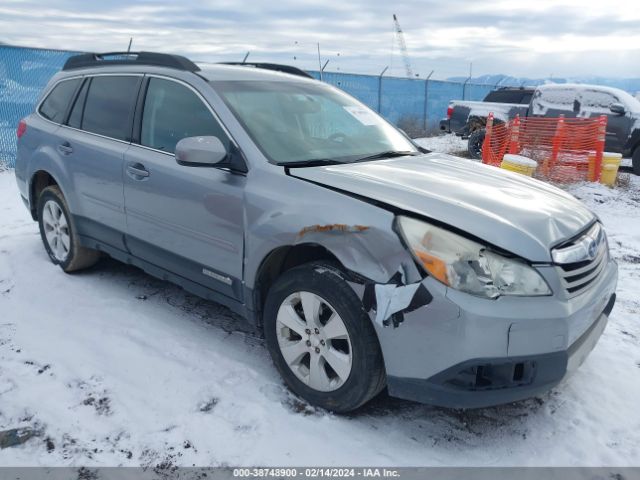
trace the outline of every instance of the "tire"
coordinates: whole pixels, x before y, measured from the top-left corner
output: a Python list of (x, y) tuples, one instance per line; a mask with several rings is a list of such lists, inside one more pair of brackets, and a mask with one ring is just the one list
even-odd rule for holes
[(632, 157), (632, 161), (633, 171), (635, 175), (640, 175), (640, 146), (638, 146), (633, 153)]
[(481, 128), (472, 132), (468, 140), (468, 152), (471, 158), (476, 159), (482, 159), (482, 147), (485, 137), (486, 132), (485, 128)]
[[(268, 293), (265, 306), (263, 327), (267, 346), (275, 365), (288, 387), (297, 395), (313, 405), (339, 413), (344, 413), (356, 409), (374, 397), (385, 387), (386, 379), (381, 350), (372, 322), (364, 310), (361, 302), (335, 266), (329, 264), (314, 262), (288, 270), (275, 281)], [(319, 334), (315, 330), (317, 323), (306, 321), (304, 311), (320, 304), (315, 322), (320, 323)], [(349, 357), (350, 370), (346, 373), (346, 357)], [(287, 324), (295, 323), (293, 330), (283, 323), (284, 318)], [(341, 320), (344, 331), (339, 325), (335, 320)]]
[(42, 241), (49, 256), (53, 263), (60, 266), (66, 273), (90, 267), (100, 259), (100, 252), (81, 246), (73, 220), (63, 195), (57, 186), (49, 186), (44, 189), (38, 198), (38, 222)]

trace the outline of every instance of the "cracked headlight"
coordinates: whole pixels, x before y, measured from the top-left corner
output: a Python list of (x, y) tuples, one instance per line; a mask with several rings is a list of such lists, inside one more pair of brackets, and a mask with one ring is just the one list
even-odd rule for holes
[(501, 295), (528, 296), (550, 295), (551, 291), (545, 281), (538, 272), (522, 260), (515, 258), (508, 258), (491, 251), (481, 244), (449, 231), (409, 217), (399, 216), (397, 220), (402, 235), (417, 261), (432, 276), (449, 287), (475, 295), (487, 298), (495, 298)]

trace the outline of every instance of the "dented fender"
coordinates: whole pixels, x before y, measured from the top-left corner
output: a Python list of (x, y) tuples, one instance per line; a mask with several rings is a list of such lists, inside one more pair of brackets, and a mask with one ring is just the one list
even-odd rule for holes
[[(290, 202), (291, 191), (287, 192), (278, 185), (282, 177), (267, 177), (273, 183), (270, 188), (267, 182), (261, 182), (257, 191), (249, 191), (251, 208), (247, 209), (247, 222), (245, 246), (245, 280), (247, 288), (254, 289), (261, 263), (279, 248), (306, 245), (321, 246), (335, 256), (349, 274), (345, 278), (362, 301), (365, 309), (379, 327), (398, 327), (402, 322), (402, 314), (430, 302), (432, 297), (421, 283), (424, 277), (394, 229), (395, 214), (391, 211), (350, 196), (334, 192), (328, 192), (326, 188), (301, 180), (287, 178), (291, 182), (300, 182), (305, 192), (305, 199), (295, 203)], [(282, 196), (273, 192), (286, 192)]]

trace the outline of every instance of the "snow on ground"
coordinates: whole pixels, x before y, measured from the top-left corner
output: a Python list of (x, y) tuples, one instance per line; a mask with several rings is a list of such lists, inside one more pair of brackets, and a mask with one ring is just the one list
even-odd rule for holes
[(429, 150), (440, 153), (463, 154), (462, 156), (468, 156), (467, 149), (468, 141), (454, 134), (445, 134), (436, 136), (414, 139), (414, 141), (423, 147)]
[[(428, 137), (414, 139), (414, 141), (423, 147), (435, 152), (442, 153), (447, 153), (467, 157), (469, 156), (467, 149), (468, 141), (451, 133)], [(623, 158), (620, 165), (631, 166), (632, 162), (631, 158)]]
[(166, 468), (175, 465), (492, 465), (637, 465), (640, 461), (640, 326), (638, 322), (640, 307), (640, 178), (634, 177), (627, 189), (613, 190), (597, 185), (581, 185), (572, 190), (600, 215), (608, 229), (613, 254), (620, 264), (619, 300), (602, 339), (580, 370), (548, 394), (512, 405), (473, 411), (454, 411), (381, 397), (352, 415), (338, 416), (306, 406), (285, 390), (258, 335), (225, 308), (193, 296), (168, 283), (153, 278), (132, 267), (108, 260), (85, 272), (68, 275), (50, 263), (41, 244), (38, 231), (21, 202), (12, 172), (0, 173), (0, 430), (30, 426), (41, 434), (22, 445), (0, 450), (0, 465), (162, 465)]

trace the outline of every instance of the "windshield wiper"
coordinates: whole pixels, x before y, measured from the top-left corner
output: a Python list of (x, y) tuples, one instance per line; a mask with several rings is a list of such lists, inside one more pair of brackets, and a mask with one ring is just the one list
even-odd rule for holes
[(345, 163), (333, 159), (329, 159), (317, 158), (319, 159), (314, 159), (298, 161), (288, 162), (282, 162), (278, 163), (278, 165), (291, 168), (300, 167), (311, 167), (320, 166), (335, 165)]
[(390, 150), (388, 151), (380, 152), (375, 154), (362, 157), (355, 160), (352, 162), (360, 162), (364, 161), (396, 157), (401, 156), (413, 156), (421, 154), (415, 151), (402, 151)]
[(321, 158), (288, 162), (280, 162), (278, 165), (291, 168), (302, 167), (309, 167), (333, 165), (358, 162), (379, 159), (411, 155), (420, 155), (420, 152), (414, 151), (402, 151), (390, 150), (347, 161), (340, 161), (335, 159)]

